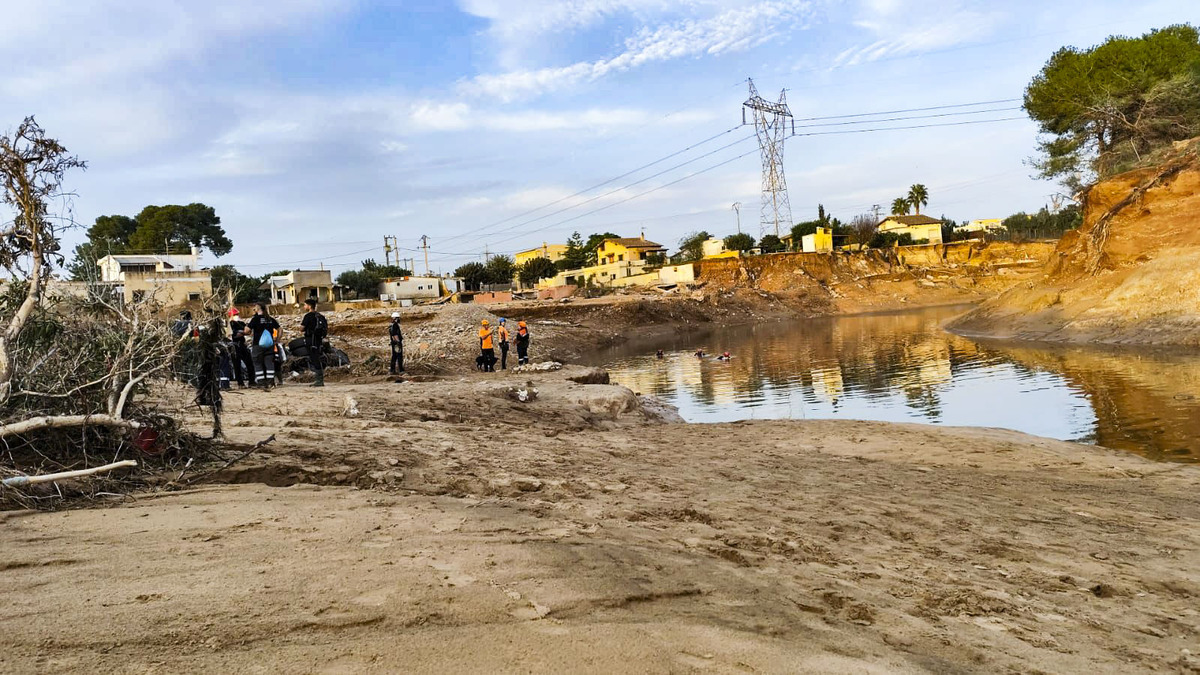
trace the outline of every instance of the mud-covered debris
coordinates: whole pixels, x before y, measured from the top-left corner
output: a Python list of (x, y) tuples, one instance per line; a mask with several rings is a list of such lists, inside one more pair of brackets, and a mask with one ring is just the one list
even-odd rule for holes
[(580, 384), (610, 384), (610, 376), (608, 371), (600, 368), (593, 368), (578, 376), (570, 377), (567, 379)]
[(554, 361), (546, 361), (537, 363), (522, 365), (512, 368), (513, 372), (548, 372), (561, 370), (564, 364)]

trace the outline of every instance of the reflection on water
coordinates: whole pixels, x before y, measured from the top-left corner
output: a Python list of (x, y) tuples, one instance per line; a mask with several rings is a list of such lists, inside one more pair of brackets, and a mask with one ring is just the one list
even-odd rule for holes
[[(816, 319), (797, 323), (756, 325), (680, 336), (661, 342), (623, 345), (599, 355), (616, 381), (640, 392), (657, 395), (677, 406), (684, 418), (697, 423), (757, 418), (840, 418), (1008, 428), (1054, 438), (1091, 442), (1171, 461), (1200, 461), (1200, 352), (1113, 349), (979, 342), (945, 332), (940, 327), (962, 308), (938, 308), (899, 314)], [(734, 356), (729, 363), (692, 355), (699, 348), (713, 356), (727, 350)], [(653, 353), (659, 347), (667, 353), (660, 361)]]

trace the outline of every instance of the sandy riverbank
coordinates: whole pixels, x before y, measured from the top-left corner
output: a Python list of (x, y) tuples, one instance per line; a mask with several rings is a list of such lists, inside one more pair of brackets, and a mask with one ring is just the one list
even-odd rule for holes
[[(851, 422), (763, 422), (686, 426), (623, 388), (571, 382), (582, 370), (548, 374), (455, 377), (431, 382), (336, 384), (320, 391), (303, 387), (231, 395), (227, 423), (232, 441), (252, 443), (274, 432), (278, 440), (219, 478), (242, 483), (137, 497), (112, 508), (0, 515), (3, 558), (0, 664), (2, 671), (489, 672), (1097, 672), (1196, 669), (1200, 622), (1200, 503), (1195, 498), (1200, 469), (1002, 431)], [(532, 380), (540, 396), (528, 404), (509, 399), (507, 390)], [(360, 414), (345, 416), (351, 398)]]

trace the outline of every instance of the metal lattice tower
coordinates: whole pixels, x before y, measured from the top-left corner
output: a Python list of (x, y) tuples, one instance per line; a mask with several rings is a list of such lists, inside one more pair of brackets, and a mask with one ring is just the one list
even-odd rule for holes
[(794, 123), (790, 109), (786, 102), (786, 90), (782, 90), (778, 102), (770, 102), (760, 96), (752, 80), (749, 80), (749, 98), (743, 105), (743, 123), (746, 123), (746, 109), (750, 110), (753, 116), (756, 133), (760, 146), (762, 165), (762, 203), (760, 219), (760, 236), (771, 231), (780, 237), (781, 223), (785, 231), (790, 230), (792, 226), (791, 214), (783, 163), (784, 141), (788, 134), (790, 125), (794, 134)]

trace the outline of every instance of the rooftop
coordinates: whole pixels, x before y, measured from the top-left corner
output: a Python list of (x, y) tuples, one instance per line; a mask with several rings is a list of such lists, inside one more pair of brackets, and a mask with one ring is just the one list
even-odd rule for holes
[(648, 248), (655, 249), (666, 248), (660, 244), (640, 238), (610, 238), (605, 240), (607, 242), (614, 242), (628, 248)]
[(880, 224), (890, 220), (907, 226), (933, 224), (941, 224), (940, 220), (932, 218), (926, 215), (891, 215), (881, 219)]

